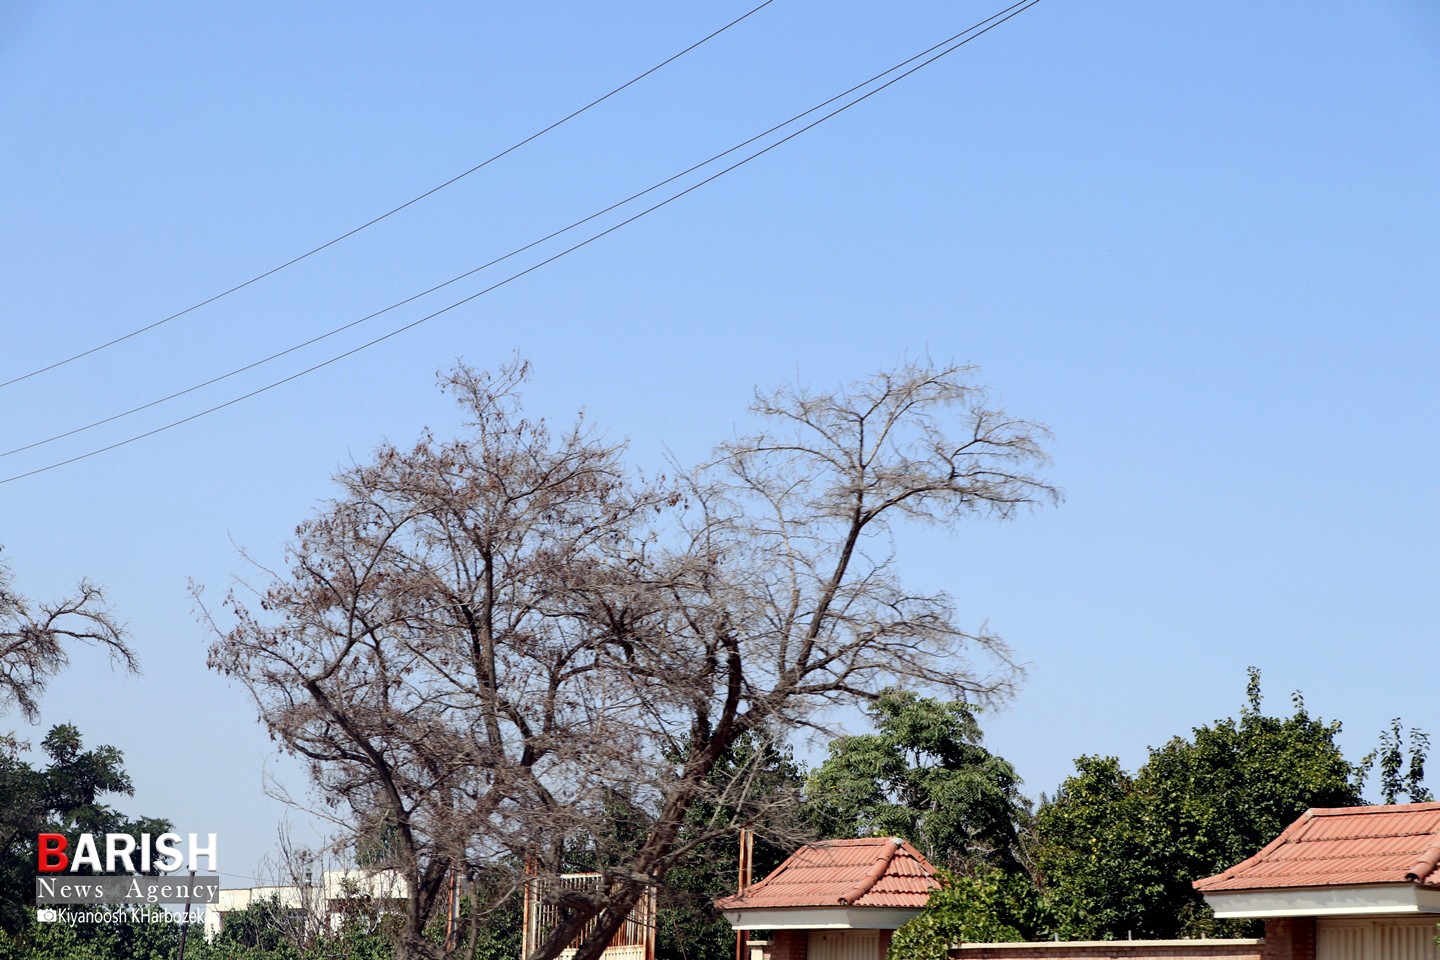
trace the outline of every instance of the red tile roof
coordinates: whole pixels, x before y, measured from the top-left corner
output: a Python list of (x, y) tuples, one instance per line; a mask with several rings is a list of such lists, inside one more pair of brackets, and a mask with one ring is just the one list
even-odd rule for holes
[(1203, 892), (1281, 888), (1411, 883), (1440, 888), (1440, 803), (1340, 808), (1311, 808), (1256, 855), (1215, 876), (1193, 882), (1195, 888)]
[(923, 908), (931, 892), (940, 886), (933, 868), (918, 850), (899, 837), (825, 841), (800, 848), (763, 880), (750, 886), (741, 894), (716, 901), (716, 906), (723, 910), (787, 907), (860, 906)]

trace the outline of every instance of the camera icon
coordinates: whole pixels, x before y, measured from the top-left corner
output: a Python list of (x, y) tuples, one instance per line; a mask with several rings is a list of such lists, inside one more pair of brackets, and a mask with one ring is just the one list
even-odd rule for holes
[(38, 908), (36, 912), (36, 918), (38, 922), (54, 922), (58, 920), (57, 910), (48, 908)]

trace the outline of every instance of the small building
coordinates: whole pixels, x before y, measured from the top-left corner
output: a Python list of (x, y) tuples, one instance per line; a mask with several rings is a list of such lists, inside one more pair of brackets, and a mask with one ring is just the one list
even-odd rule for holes
[(1266, 960), (1440, 960), (1436, 939), (1440, 910), (1440, 803), (1310, 809), (1255, 855), (1221, 873), (1194, 883), (1219, 918), (1265, 918)]
[(932, 866), (913, 845), (897, 837), (823, 841), (800, 848), (764, 879), (736, 895), (716, 901), (716, 906), (737, 931), (773, 930), (773, 937), (761, 954), (767, 960), (884, 960), (893, 932), (921, 912), (939, 883)]
[[(1264, 919), (1264, 939), (1002, 943), (952, 944), (951, 960), (1440, 960), (1440, 803), (1310, 809), (1255, 855), (1217, 875), (1194, 882), (1219, 919)], [(715, 904), (737, 930), (773, 929), (774, 940), (754, 960), (883, 960), (893, 931), (921, 911), (938, 883), (921, 853), (897, 838), (831, 841), (802, 848), (763, 881)]]

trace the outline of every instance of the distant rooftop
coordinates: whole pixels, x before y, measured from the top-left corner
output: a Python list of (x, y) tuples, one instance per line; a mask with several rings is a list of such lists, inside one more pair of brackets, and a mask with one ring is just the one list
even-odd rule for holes
[(917, 909), (924, 908), (932, 891), (940, 887), (933, 868), (916, 848), (898, 837), (824, 841), (800, 848), (763, 880), (750, 886), (741, 894), (716, 901), (716, 907), (728, 911), (799, 907), (893, 907)]
[(1254, 856), (1217, 875), (1193, 882), (1194, 888), (1205, 893), (1231, 891), (1350, 886), (1374, 884), (1407, 884), (1440, 889), (1440, 803), (1311, 809), (1283, 831), (1280, 836)]

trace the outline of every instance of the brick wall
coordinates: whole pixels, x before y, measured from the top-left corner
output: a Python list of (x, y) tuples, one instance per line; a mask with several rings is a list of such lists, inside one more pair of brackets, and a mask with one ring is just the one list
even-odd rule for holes
[[(1313, 917), (1267, 919), (1264, 939), (1077, 941), (985, 944), (967, 943), (951, 949), (950, 960), (1316, 960), (1316, 923)], [(770, 942), (752, 941), (752, 960), (807, 960), (808, 930), (778, 930)], [(891, 931), (880, 931), (880, 954), (882, 958), (889, 945)]]
[(1311, 950), (1308, 957), (1268, 952), (1266, 940), (1248, 939), (1222, 940), (1161, 940), (1087, 941), (989, 944), (967, 943), (951, 949), (950, 960), (1314, 960), (1312, 921), (1310, 938)]
[(1266, 919), (1262, 952), (1262, 960), (1315, 960), (1316, 950), (1316, 921), (1314, 917)]
[(768, 947), (767, 954), (768, 960), (807, 960), (808, 930), (775, 930)]

